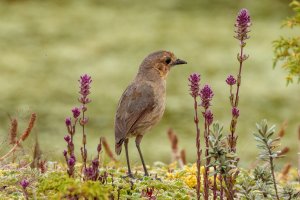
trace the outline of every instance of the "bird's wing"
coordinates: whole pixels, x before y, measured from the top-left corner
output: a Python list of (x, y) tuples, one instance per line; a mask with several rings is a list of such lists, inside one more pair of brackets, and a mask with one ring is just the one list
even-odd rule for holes
[(116, 144), (118, 143), (122, 143), (128, 133), (132, 132), (131, 128), (142, 118), (154, 108), (154, 102), (153, 89), (150, 85), (146, 84), (141, 84), (137, 86), (135, 84), (131, 84), (124, 92), (119, 102), (118, 108), (116, 113), (115, 122), (115, 140)]

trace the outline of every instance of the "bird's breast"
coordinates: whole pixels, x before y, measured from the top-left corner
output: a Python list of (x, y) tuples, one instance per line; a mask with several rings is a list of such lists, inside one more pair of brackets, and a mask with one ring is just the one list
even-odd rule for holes
[(154, 97), (155, 105), (153, 110), (154, 116), (152, 117), (156, 118), (153, 120), (156, 121), (155, 119), (157, 119), (159, 121), (163, 115), (165, 109), (166, 101), (166, 86), (165, 81), (160, 82), (162, 83), (156, 84), (156, 87), (154, 87)]

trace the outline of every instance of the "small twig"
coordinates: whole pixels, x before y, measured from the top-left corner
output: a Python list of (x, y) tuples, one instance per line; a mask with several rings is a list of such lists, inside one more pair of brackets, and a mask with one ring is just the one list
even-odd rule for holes
[(8, 157), (14, 152), (15, 152), (17, 148), (22, 142), (26, 140), (29, 135), (30, 134), (36, 120), (36, 113), (32, 113), (31, 116), (27, 129), (24, 131), (20, 138), (16, 143), (4, 156), (0, 157), (0, 161), (2, 161)]
[(101, 137), (102, 143), (106, 153), (109, 157), (109, 158), (115, 162), (117, 162), (117, 160), (114, 155), (112, 151), (111, 150), (111, 149), (105, 137)]
[(9, 144), (13, 144), (12, 145), (16, 144), (17, 140), (17, 134), (18, 122), (16, 118), (12, 118), (14, 119), (11, 119), (11, 125), (9, 134), (10, 140)]
[(186, 157), (186, 153), (185, 149), (182, 149), (180, 152), (180, 156), (184, 166), (185, 165), (187, 164)]
[[(9, 115), (9, 117), (11, 121), (11, 123), (9, 135), (10, 140), (9, 144), (14, 145), (16, 144), (17, 140), (17, 136), (18, 122), (16, 118), (11, 118)], [(15, 155), (13, 151), (12, 156), (12, 161), (14, 164), (15, 160)]]
[(287, 121), (284, 121), (281, 126), (279, 132), (278, 130), (278, 135), (281, 139), (285, 134), (285, 133), (287, 126)]
[(283, 168), (281, 171), (282, 178), (281, 176), (281, 178), (285, 180), (286, 180), (288, 174), (292, 166), (291, 163), (287, 163)]
[(30, 165), (31, 168), (35, 168), (38, 167), (41, 157), (42, 153), (40, 148), (38, 140), (38, 136), (36, 135), (35, 143), (34, 147), (33, 158), (32, 163)]
[(171, 144), (172, 152), (172, 162), (175, 161), (177, 161), (179, 165), (180, 168), (183, 168), (184, 165), (178, 150), (178, 138), (175, 132), (170, 128), (169, 128), (167, 132), (168, 134), (169, 140)]
[(279, 157), (281, 157), (287, 154), (290, 150), (290, 148), (289, 147), (285, 147), (276, 155)]
[(26, 139), (29, 135), (30, 134), (32, 129), (34, 126), (34, 124), (36, 120), (36, 113), (32, 113), (30, 119), (27, 129), (25, 130), (21, 136), (22, 141), (26, 140)]

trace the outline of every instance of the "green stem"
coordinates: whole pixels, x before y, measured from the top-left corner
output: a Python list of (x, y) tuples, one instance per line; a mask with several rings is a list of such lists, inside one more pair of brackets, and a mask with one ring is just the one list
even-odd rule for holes
[[(273, 157), (270, 156), (270, 164), (271, 170), (273, 181), (275, 192), (277, 200), (279, 200), (279, 197), (277, 187), (275, 176), (274, 170)], [(271, 152), (269, 148), (269, 153), (271, 156)]]

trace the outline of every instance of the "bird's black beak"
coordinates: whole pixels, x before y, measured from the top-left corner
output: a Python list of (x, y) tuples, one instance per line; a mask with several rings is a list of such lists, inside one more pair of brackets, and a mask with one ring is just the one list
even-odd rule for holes
[(183, 60), (179, 59), (176, 59), (176, 60), (173, 65), (176, 65), (187, 64), (187, 62)]

